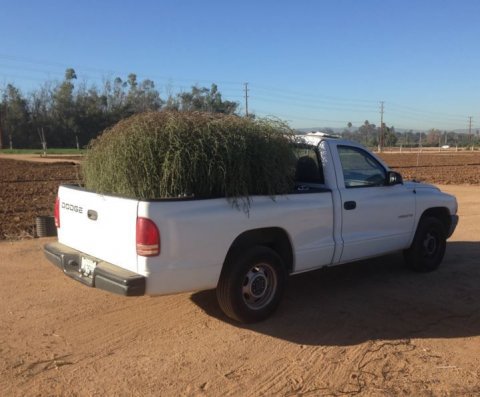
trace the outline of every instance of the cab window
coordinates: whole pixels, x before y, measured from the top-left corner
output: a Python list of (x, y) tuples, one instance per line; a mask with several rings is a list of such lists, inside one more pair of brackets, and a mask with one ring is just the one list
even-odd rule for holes
[(386, 170), (371, 154), (359, 148), (346, 146), (338, 146), (338, 153), (342, 167), (344, 180), (346, 188), (384, 186), (386, 178)]
[(301, 147), (303, 146), (299, 146), (295, 148), (295, 154), (297, 159), (295, 175), (295, 181), (299, 183), (324, 184), (323, 170), (321, 164), (318, 160), (317, 152), (313, 147), (309, 146)]

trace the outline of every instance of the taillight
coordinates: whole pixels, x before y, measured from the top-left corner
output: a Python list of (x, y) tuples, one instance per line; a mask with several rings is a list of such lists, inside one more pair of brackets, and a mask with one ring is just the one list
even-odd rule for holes
[(156, 256), (160, 254), (160, 234), (156, 225), (153, 221), (147, 218), (138, 217), (136, 224), (136, 249), (138, 255), (148, 257), (152, 256)]
[(56, 228), (60, 228), (60, 198), (57, 196), (56, 198), (54, 210), (54, 214), (55, 224)]

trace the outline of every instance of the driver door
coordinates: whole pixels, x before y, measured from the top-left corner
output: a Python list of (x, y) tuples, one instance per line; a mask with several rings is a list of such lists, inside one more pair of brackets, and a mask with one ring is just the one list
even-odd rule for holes
[(387, 170), (377, 159), (368, 152), (360, 147), (337, 144), (337, 150), (338, 154), (336, 168), (340, 168), (341, 172), (336, 174), (341, 200), (343, 248), (340, 261), (345, 262), (351, 261), (407, 248), (414, 225), (415, 213), (415, 197), (412, 190), (408, 190), (403, 184), (387, 185), (386, 180)]

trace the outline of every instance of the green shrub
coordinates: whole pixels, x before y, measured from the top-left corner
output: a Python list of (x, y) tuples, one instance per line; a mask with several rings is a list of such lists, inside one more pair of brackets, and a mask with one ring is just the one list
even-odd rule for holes
[(227, 197), (237, 206), (239, 199), (248, 206), (251, 195), (263, 195), (274, 196), (292, 191), (295, 159), (291, 143), (292, 132), (284, 123), (263, 119), (255, 120), (228, 115), (193, 112), (176, 112), (162, 111), (135, 115), (116, 124), (91, 143), (83, 165), (84, 182), (87, 189), (106, 194), (113, 194), (142, 199), (171, 198), (190, 196), (198, 198)]

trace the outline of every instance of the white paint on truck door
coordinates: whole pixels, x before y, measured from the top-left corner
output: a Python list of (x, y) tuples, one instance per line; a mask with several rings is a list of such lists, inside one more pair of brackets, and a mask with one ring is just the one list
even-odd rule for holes
[(387, 169), (372, 155), (360, 147), (339, 144), (335, 144), (338, 155), (335, 156), (337, 172), (338, 187), (341, 199), (343, 248), (340, 262), (346, 262), (407, 248), (413, 230), (415, 219), (415, 196), (413, 190), (403, 185), (387, 186), (385, 182)]

